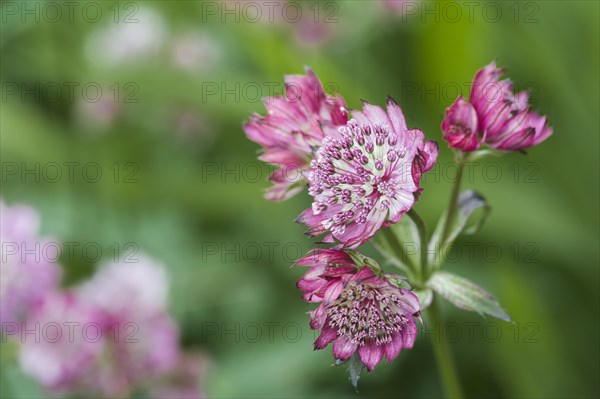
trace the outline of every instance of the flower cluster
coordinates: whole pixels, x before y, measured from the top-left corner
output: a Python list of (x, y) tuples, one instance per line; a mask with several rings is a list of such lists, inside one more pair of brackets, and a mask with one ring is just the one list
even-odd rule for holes
[(38, 248), (53, 248), (47, 244), (54, 241), (47, 237), (40, 237), (38, 234), (40, 222), (39, 217), (35, 211), (29, 207), (18, 205), (8, 207), (0, 198), (0, 235), (2, 242), (0, 250), (1, 259), (0, 298), (0, 323), (20, 323), (26, 320), (32, 309), (39, 304), (48, 293), (56, 289), (60, 280), (60, 269), (50, 259), (55, 258), (58, 254), (45, 254), (45, 256), (36, 256), (30, 252)]
[[(405, 213), (412, 208), (421, 192), (420, 182), (422, 174), (434, 167), (439, 149), (434, 141), (425, 141), (422, 130), (408, 128), (401, 107), (389, 96), (386, 110), (363, 101), (363, 110), (351, 112), (349, 121), (342, 97), (328, 97), (312, 71), (308, 68), (306, 77), (286, 77), (286, 91), (293, 82), (300, 90), (295, 97), (297, 101), (276, 97), (265, 102), (269, 114), (263, 117), (255, 116), (243, 127), (248, 137), (265, 147), (261, 159), (284, 167), (270, 176), (275, 185), (267, 195), (267, 199), (285, 199), (302, 189), (298, 182), (308, 181), (309, 193), (313, 198), (312, 206), (296, 219), (309, 227), (307, 234), (314, 237), (326, 234), (324, 242), (337, 243), (334, 249), (314, 252), (300, 260), (298, 264), (312, 267), (298, 284), (308, 302), (321, 302), (319, 308), (312, 313), (311, 327), (322, 331), (315, 344), (315, 349), (322, 349), (333, 341), (334, 358), (344, 362), (356, 352), (368, 371), (372, 371), (384, 354), (389, 361), (393, 360), (403, 348), (411, 348), (418, 330), (412, 316), (420, 314), (419, 300), (410, 291), (397, 287), (385, 278), (376, 276), (369, 267), (359, 268), (342, 249), (354, 249), (367, 241), (380, 229), (398, 222)], [(280, 179), (290, 169), (303, 171), (293, 179)]]
[[(2, 204), (1, 232), (2, 236), (2, 284), (1, 289), (3, 330), (19, 347), (19, 359), (22, 369), (53, 394), (93, 393), (99, 397), (127, 397), (133, 390), (141, 387), (159, 391), (164, 388), (155, 381), (190, 372), (178, 367), (188, 357), (179, 351), (179, 332), (167, 311), (168, 281), (164, 267), (147, 257), (140, 257), (137, 263), (118, 262), (102, 265), (99, 270), (90, 280), (66, 290), (58, 288), (60, 271), (57, 264), (48, 261), (46, 256), (34, 256), (31, 252), (24, 256), (12, 248), (45, 248), (38, 243), (45, 241), (36, 236), (40, 218), (32, 208), (18, 205), (9, 207)], [(198, 397), (196, 382), (187, 378), (186, 386), (169, 385), (169, 392), (187, 392), (188, 397)], [(191, 391), (196, 392), (196, 396), (189, 396)]]
[[(428, 246), (439, 247), (439, 242), (429, 243), (424, 222), (412, 209), (422, 193), (421, 178), (437, 162), (438, 146), (434, 141), (426, 141), (424, 133), (418, 129), (409, 129), (400, 106), (389, 96), (385, 109), (363, 101), (361, 110), (347, 111), (342, 97), (329, 97), (312, 71), (308, 68), (306, 76), (290, 76), (286, 78), (286, 98), (278, 97), (266, 100), (267, 116), (252, 116), (244, 129), (250, 139), (262, 145), (264, 152), (260, 159), (282, 167), (270, 177), (275, 183), (266, 196), (272, 200), (286, 199), (300, 191), (306, 181), (313, 204), (295, 220), (309, 226), (307, 234), (313, 237), (323, 237), (321, 242), (331, 247), (312, 251), (295, 264), (310, 268), (298, 282), (304, 301), (320, 304), (311, 314), (311, 328), (321, 332), (314, 344), (315, 349), (323, 349), (331, 342), (337, 365), (353, 357), (370, 372), (384, 357), (390, 362), (404, 349), (412, 348), (418, 330), (415, 318), (420, 319), (421, 305), (418, 298), (410, 289), (409, 283), (418, 283), (426, 307), (432, 301), (433, 290), (461, 308), (489, 314), (504, 319), (508, 317), (491, 295), (464, 279), (438, 273), (439, 265), (429, 265)], [(499, 150), (516, 151), (538, 144), (551, 135), (552, 129), (546, 126), (546, 118), (529, 110), (527, 92), (513, 94), (510, 80), (498, 80), (502, 72), (492, 63), (477, 73), (469, 102), (460, 97), (447, 111), (442, 126), (444, 139), (453, 147), (466, 152), (477, 150), (484, 144)], [(458, 235), (475, 209), (486, 206), (484, 198), (468, 192), (459, 202), (459, 186), (457, 182), (449, 207), (434, 234), (435, 240), (445, 243)], [(383, 230), (376, 249), (415, 280), (406, 282), (401, 276), (385, 274), (378, 264), (355, 250), (371, 239)], [(418, 259), (410, 259), (400, 246), (407, 240), (417, 240), (421, 253)], [(474, 295), (469, 305), (485, 298), (485, 306), (469, 307), (461, 295)], [(396, 228), (391, 226), (399, 223), (408, 212), (410, 221)], [(349, 368), (354, 385), (358, 377), (355, 366)], [(298, 88), (293, 101), (289, 100), (292, 83)], [(299, 172), (291, 179), (286, 174), (291, 170)], [(462, 293), (456, 297), (450, 292), (455, 289)]]
[(531, 111), (528, 105), (528, 94), (525, 90), (513, 95), (512, 88), (512, 83), (509, 79), (499, 80), (503, 72), (493, 62), (477, 72), (473, 82), (469, 103), (461, 95), (446, 111), (446, 116), (442, 123), (442, 129), (445, 139), (451, 147), (467, 152), (476, 150), (485, 144), (492, 148), (507, 151), (519, 151), (539, 144), (552, 134), (552, 128), (547, 126), (546, 117)]

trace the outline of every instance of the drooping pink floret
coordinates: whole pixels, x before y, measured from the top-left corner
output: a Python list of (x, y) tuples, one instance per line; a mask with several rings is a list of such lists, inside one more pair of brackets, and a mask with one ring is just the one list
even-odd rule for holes
[(403, 214), (412, 207), (421, 191), (420, 184), (421, 175), (431, 169), (436, 162), (438, 151), (437, 143), (430, 141), (424, 142), (424, 133), (417, 129), (408, 129), (402, 112), (398, 104), (390, 97), (387, 102), (387, 112), (375, 105), (364, 103), (362, 112), (356, 111), (352, 113), (353, 119), (338, 130), (338, 136), (325, 138), (313, 161), (308, 174), (310, 194), (313, 198), (312, 207), (301, 214), (297, 220), (311, 227), (307, 234), (317, 236), (329, 231), (326, 242), (340, 241), (344, 247), (355, 248), (369, 239), (381, 226), (398, 222)]
[(22, 205), (7, 206), (0, 198), (0, 239), (1, 243), (0, 252), (0, 323), (13, 332), (17, 332), (20, 324), (25, 321), (34, 307), (41, 302), (46, 295), (56, 289), (60, 281), (61, 273), (56, 263), (59, 253), (58, 243), (50, 238), (39, 236), (40, 217), (33, 208)]
[[(70, 292), (58, 294), (56, 298), (50, 297), (42, 303), (26, 324), (30, 330), (34, 324), (44, 325), (51, 321), (62, 327), (63, 338), (57, 341), (45, 339), (24, 339), (21, 346), (21, 363), (24, 370), (34, 377), (48, 390), (58, 393), (90, 392), (103, 397), (125, 397), (134, 388), (175, 368), (179, 360), (178, 331), (166, 310), (167, 286), (166, 274), (162, 266), (148, 258), (142, 256), (137, 263), (118, 262), (106, 265), (90, 280)], [(74, 339), (68, 339), (66, 334), (69, 323), (76, 323), (73, 328)], [(49, 367), (52, 363), (61, 367)]]
[(321, 146), (324, 137), (335, 131), (336, 127), (344, 125), (347, 121), (347, 114), (344, 101), (341, 96), (333, 97), (326, 94), (320, 81), (310, 69), (306, 67), (306, 76), (297, 75), (285, 76), (285, 96), (278, 96), (264, 100), (268, 114), (265, 116), (253, 115), (248, 123), (244, 124), (244, 130), (249, 139), (263, 146), (263, 153), (258, 159), (280, 167), (269, 178), (275, 184), (267, 191), (266, 198), (274, 201), (287, 199), (299, 192), (302, 188), (301, 182), (305, 179), (304, 173), (315, 149)]
[(420, 305), (417, 297), (410, 291), (396, 286), (385, 277), (377, 277), (369, 267), (358, 268), (345, 252), (336, 250), (316, 250), (298, 261), (297, 265), (311, 267), (297, 285), (304, 291), (304, 299), (310, 302), (320, 302), (320, 306), (311, 313), (311, 329), (322, 329), (314, 344), (315, 349), (323, 349), (333, 341), (333, 356), (340, 361), (346, 361), (356, 352), (368, 371), (372, 371), (384, 356), (390, 362), (397, 357), (402, 349), (409, 349), (413, 346), (418, 330), (414, 317), (420, 318)]
[(512, 88), (512, 82), (508, 79), (500, 80), (503, 70), (498, 68), (492, 63), (478, 71), (474, 79), (469, 102), (460, 97), (446, 111), (446, 116), (442, 124), (445, 139), (451, 147), (467, 152), (476, 150), (485, 144), (496, 149), (508, 151), (519, 151), (539, 144), (552, 134), (552, 128), (547, 126), (546, 117), (532, 111), (528, 104), (528, 94), (525, 90), (513, 95)]

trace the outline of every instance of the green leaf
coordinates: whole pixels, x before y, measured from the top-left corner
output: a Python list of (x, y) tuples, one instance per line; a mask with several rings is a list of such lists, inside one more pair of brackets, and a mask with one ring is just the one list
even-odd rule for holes
[(429, 288), (424, 288), (426, 289), (418, 290), (414, 290), (413, 293), (418, 297), (421, 307), (421, 311), (423, 311), (429, 307), (430, 306), (433, 299), (433, 293), (431, 289)]
[(358, 393), (357, 385), (361, 374), (365, 367), (359, 357), (358, 352), (357, 352), (348, 360), (348, 366), (349, 378), (354, 388)]
[[(467, 235), (475, 234), (482, 227), (490, 212), (491, 208), (483, 196), (471, 189), (460, 194), (457, 206), (457, 211), (448, 234), (444, 242), (441, 242), (444, 228), (444, 224), (447, 216), (447, 211), (442, 215), (433, 234), (428, 246), (428, 263), (436, 267), (442, 264), (444, 259), (441, 254), (448, 251), (447, 245), (452, 243), (461, 233)], [(473, 214), (478, 210), (482, 211), (478, 216)], [(467, 223), (471, 220), (471, 224)]]
[(510, 317), (499, 304), (494, 296), (469, 280), (454, 274), (447, 272), (437, 272), (429, 279), (428, 286), (457, 307), (464, 310), (477, 312), (481, 315), (488, 315), (506, 321), (511, 321)]

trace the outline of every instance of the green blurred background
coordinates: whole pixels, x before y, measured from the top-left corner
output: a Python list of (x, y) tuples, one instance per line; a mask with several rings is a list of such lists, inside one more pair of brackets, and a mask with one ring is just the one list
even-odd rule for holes
[[(599, 2), (587, 1), (427, 3), (414, 3), (414, 8), (391, 10), (378, 1), (300, 2), (303, 18), (294, 24), (296, 6), (282, 19), (283, 7), (275, 6), (272, 24), (266, 13), (260, 22), (246, 3), (226, 2), (234, 14), (224, 14), (224, 3), (183, 1), (94, 2), (101, 15), (81, 1), (70, 19), (64, 7), (60, 18), (45, 2), (2, 2), (1, 57), (2, 103), (1, 124), (2, 196), (7, 203), (28, 202), (42, 213), (43, 232), (73, 243), (99, 243), (103, 257), (81, 253), (61, 259), (66, 270), (65, 287), (89, 277), (98, 263), (114, 256), (115, 242), (124, 257), (132, 246), (166, 263), (171, 277), (171, 309), (182, 330), (182, 346), (204, 352), (211, 363), (203, 384), (209, 397), (440, 397), (441, 390), (429, 341), (438, 337), (450, 339), (468, 397), (597, 397), (599, 393), (599, 225)], [(262, 198), (270, 168), (256, 161), (258, 146), (246, 139), (241, 126), (252, 112), (265, 113), (260, 98), (282, 91), (282, 75), (300, 73), (307, 64), (317, 73), (328, 91), (342, 94), (351, 108), (360, 107), (360, 98), (383, 106), (388, 93), (400, 102), (410, 124), (441, 144), (439, 167), (425, 178), (425, 190), (417, 207), (431, 227), (446, 205), (452, 178), (451, 153), (441, 138), (440, 125), (445, 108), (460, 94), (468, 95), (468, 85), (477, 69), (496, 59), (519, 89), (531, 89), (533, 106), (548, 115), (555, 135), (527, 153), (482, 160), (464, 186), (481, 190), (494, 210), (479, 234), (463, 240), (448, 269), (470, 278), (495, 294), (516, 324), (502, 323), (446, 307), (446, 325), (437, 330), (428, 324), (412, 351), (362, 377), (356, 394), (343, 367), (333, 367), (330, 349), (313, 353), (307, 312), (313, 307), (301, 300), (294, 284), (303, 271), (289, 266), (312, 246), (302, 227), (291, 221), (310, 204), (306, 192), (284, 203), (270, 203)], [(3, 363), (2, 397), (36, 397), (40, 391), (15, 365)], [(76, 162), (72, 180), (68, 173), (68, 162)], [(56, 178), (56, 164), (63, 175)]]

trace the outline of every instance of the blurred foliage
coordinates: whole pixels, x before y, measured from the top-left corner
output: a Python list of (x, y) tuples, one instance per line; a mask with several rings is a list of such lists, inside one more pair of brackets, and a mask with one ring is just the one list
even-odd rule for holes
[[(312, 352), (313, 333), (308, 326), (309, 305), (302, 302), (294, 283), (303, 271), (288, 267), (313, 245), (293, 219), (310, 203), (306, 193), (284, 203), (270, 203), (261, 198), (269, 168), (256, 162), (257, 145), (246, 139), (240, 126), (252, 112), (264, 113), (260, 97), (268, 96), (268, 81), (281, 93), (283, 74), (301, 73), (308, 64), (323, 81), (343, 95), (350, 107), (359, 107), (361, 98), (382, 106), (388, 93), (401, 102), (409, 123), (440, 143), (441, 153), (437, 171), (427, 176), (418, 210), (432, 227), (446, 205), (450, 188), (452, 155), (441, 140), (440, 124), (444, 110), (458, 94), (468, 95), (468, 85), (477, 69), (496, 59), (520, 89), (531, 88), (533, 105), (549, 117), (555, 135), (525, 156), (519, 153), (481, 161), (464, 186), (482, 191), (494, 209), (482, 231), (464, 242), (494, 243), (503, 251), (497, 262), (488, 262), (480, 244), (472, 260), (464, 254), (447, 269), (467, 277), (494, 293), (516, 324), (496, 324), (487, 330), (492, 338), (497, 325), (502, 336), (496, 341), (482, 338), (482, 330), (493, 321), (446, 307), (446, 319), (461, 326), (462, 337), (452, 344), (468, 397), (598, 397), (599, 289), (599, 183), (599, 2), (587, 1), (496, 2), (502, 13), (496, 22), (482, 14), (486, 2), (477, 3), (470, 21), (464, 3), (457, 3), (463, 14), (457, 22), (443, 2), (417, 3), (417, 13), (388, 12), (377, 0), (340, 2), (301, 2), (305, 13), (316, 6), (325, 15), (333, 10), (335, 22), (325, 24), (325, 36), (306, 43), (297, 23), (236, 21), (234, 16), (207, 15), (207, 3), (187, 1), (100, 2), (102, 17), (91, 23), (76, 10), (72, 22), (65, 15), (56, 22), (21, 14), (23, 2), (2, 2), (1, 55), (2, 104), (1, 120), (2, 196), (7, 203), (26, 202), (41, 210), (44, 232), (64, 241), (99, 244), (104, 259), (113, 257), (113, 246), (131, 243), (167, 264), (171, 275), (171, 309), (181, 327), (183, 346), (200, 349), (212, 359), (204, 390), (216, 397), (439, 397), (441, 393), (430, 344), (435, 326), (426, 325), (414, 349), (360, 379), (360, 393), (354, 393), (344, 368), (333, 368), (330, 350)], [(145, 47), (138, 55), (135, 36), (128, 45), (108, 35), (108, 50), (98, 41), (107, 31), (124, 27), (123, 19), (134, 9), (147, 29)], [(2, 361), (2, 397), (39, 396), (39, 389), (13, 365)], [(67, 286), (89, 276), (101, 258), (63, 256)], [(177, 48), (188, 35), (200, 55), (178, 61)], [(62, 177), (53, 180), (54, 172), (43, 168), (52, 163), (62, 165)], [(39, 164), (41, 179), (20, 173)], [(102, 101), (90, 102), (95, 87), (102, 87)], [(65, 162), (79, 162), (71, 180)], [(464, 323), (477, 323), (473, 342)], [(76, 82), (73, 99), (67, 95), (69, 82)], [(264, 323), (274, 323), (272, 340)], [(62, 95), (53, 93), (52, 84), (62, 87)], [(256, 324), (262, 326), (259, 339), (255, 339)], [(126, 48), (115, 56), (111, 47)], [(114, 5), (121, 11), (115, 24)], [(92, 84), (87, 95), (79, 88)], [(93, 183), (96, 168), (103, 174)], [(25, 2), (43, 7), (46, 2)]]

